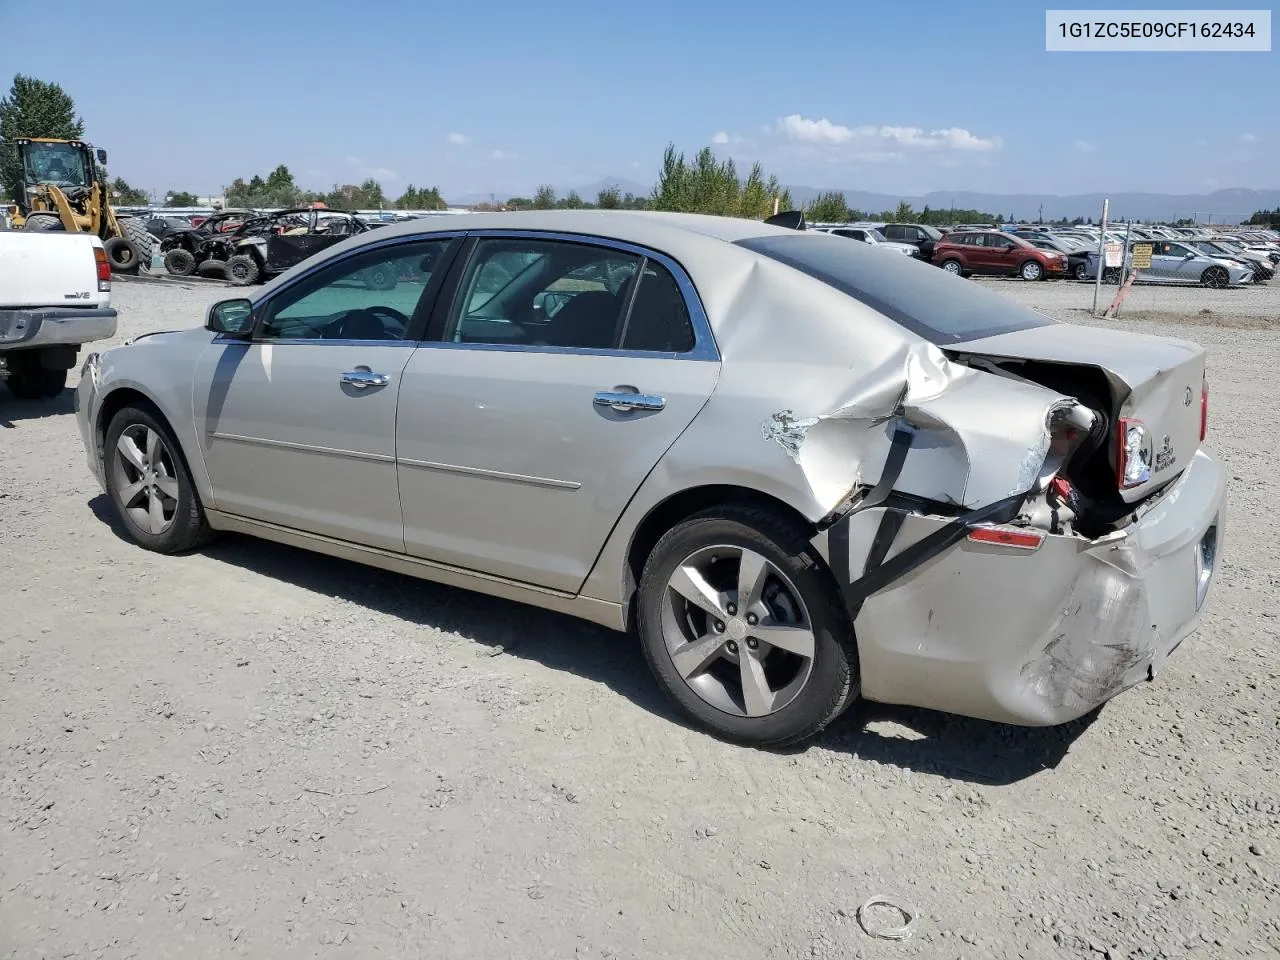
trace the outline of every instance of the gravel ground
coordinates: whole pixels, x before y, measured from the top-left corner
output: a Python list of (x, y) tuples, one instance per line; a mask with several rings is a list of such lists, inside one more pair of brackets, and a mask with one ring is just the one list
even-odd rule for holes
[[(114, 529), (84, 462), (68, 392), (52, 403), (0, 401), (0, 732), (0, 957), (647, 958), (661, 957), (978, 958), (1265, 957), (1280, 953), (1280, 794), (1276, 755), (1280, 544), (1275, 330), (1191, 325), (1170, 317), (1119, 325), (1195, 338), (1211, 348), (1211, 444), (1229, 464), (1231, 525), (1210, 615), (1154, 682), (1128, 692), (1086, 721), (1048, 730), (1019, 729), (916, 710), (859, 706), (808, 746), (781, 754), (730, 747), (676, 723), (626, 638), (564, 618), (244, 538), (229, 537), (197, 555), (167, 559), (128, 545)], [(118, 284), (122, 337), (196, 323), (220, 286)], [(879, 893), (915, 905), (918, 924), (907, 942), (874, 941), (858, 928), (857, 906)], [(1221, 315), (1276, 317), (1275, 291), (1161, 291)], [(1084, 285), (999, 283), (998, 289), (1073, 319), (1092, 294)]]

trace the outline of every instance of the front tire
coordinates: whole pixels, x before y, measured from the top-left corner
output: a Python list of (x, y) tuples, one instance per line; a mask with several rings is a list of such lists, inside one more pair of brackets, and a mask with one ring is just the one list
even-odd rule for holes
[(1087, 265), (1084, 263), (1078, 263), (1074, 269), (1074, 278), (1079, 281), (1083, 281), (1089, 279)]
[(64, 227), (59, 216), (49, 213), (33, 213), (25, 218), (23, 230), (35, 232), (42, 232), (63, 231)]
[(962, 264), (957, 260), (949, 259), (940, 264), (943, 270), (955, 276), (964, 276)]
[(174, 248), (164, 255), (164, 265), (168, 273), (175, 276), (190, 276), (196, 272), (197, 264), (194, 255), (189, 251), (183, 248)]
[(1228, 272), (1225, 267), (1217, 266), (1211, 266), (1204, 271), (1201, 278), (1202, 285), (1209, 288), (1218, 289), (1228, 288), (1230, 280)]
[(852, 627), (831, 574), (798, 526), (771, 510), (749, 507), (724, 507), (708, 510), (679, 523), (658, 541), (645, 565), (638, 596), (638, 631), (649, 666), (671, 702), (691, 721), (724, 740), (758, 746), (779, 746), (803, 740), (824, 728), (855, 699), (860, 682)]
[(1035, 282), (1044, 279), (1044, 271), (1042, 266), (1036, 261), (1030, 260), (1023, 263), (1019, 270), (1019, 274), (1024, 281)]
[(118, 517), (132, 539), (145, 549), (167, 554), (183, 552), (194, 548), (209, 540), (212, 534), (180, 448), (170, 428), (152, 407), (130, 404), (117, 412), (107, 427), (103, 455), (107, 493)]

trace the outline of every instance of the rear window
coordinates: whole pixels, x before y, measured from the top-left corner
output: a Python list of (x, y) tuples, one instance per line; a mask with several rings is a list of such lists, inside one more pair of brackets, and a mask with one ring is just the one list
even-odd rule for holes
[(888, 257), (856, 244), (846, 244), (824, 234), (798, 232), (793, 235), (758, 237), (736, 241), (739, 245), (788, 266), (829, 285), (873, 309), (920, 337), (942, 346), (1014, 331), (1049, 325), (1055, 321), (1004, 296), (984, 289), (981, 285), (949, 275), (937, 267), (904, 257)]

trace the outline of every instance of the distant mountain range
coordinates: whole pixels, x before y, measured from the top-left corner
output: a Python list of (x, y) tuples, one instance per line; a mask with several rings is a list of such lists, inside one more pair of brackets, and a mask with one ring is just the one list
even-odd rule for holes
[[(1002, 194), (938, 191), (913, 196), (844, 190), (847, 203), (854, 209), (875, 213), (894, 209), (904, 199), (917, 210), (927, 205), (934, 209), (972, 209), (1021, 220), (1044, 219), (1100, 218), (1105, 193), (1067, 195), (1041, 194)], [(1113, 220), (1169, 220), (1193, 218), (1200, 222), (1234, 223), (1246, 220), (1257, 210), (1280, 208), (1280, 190), (1260, 190), (1237, 188), (1219, 190), (1205, 194), (1122, 193), (1110, 194), (1110, 215)], [(612, 184), (623, 194), (649, 195), (653, 187), (630, 179), (607, 177), (589, 184), (556, 190), (563, 197), (572, 188), (586, 201), (593, 201), (600, 190)], [(792, 184), (789, 188), (794, 202), (801, 207), (811, 201), (822, 189)], [(468, 204), (489, 201), (489, 195), (476, 193), (450, 199), (455, 203)]]

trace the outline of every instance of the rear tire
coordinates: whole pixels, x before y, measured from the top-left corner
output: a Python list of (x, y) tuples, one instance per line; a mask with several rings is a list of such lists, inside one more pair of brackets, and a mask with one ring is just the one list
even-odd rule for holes
[(155, 248), (156, 239), (147, 229), (145, 224), (140, 218), (132, 217), (121, 220), (121, 226), (124, 237), (128, 240), (137, 253), (139, 267), (144, 270), (150, 271)]
[(60, 219), (57, 215), (49, 213), (32, 213), (25, 219), (24, 230), (35, 232), (42, 232), (63, 231), (64, 227)]
[[(676, 525), (659, 540), (646, 561), (637, 599), (637, 629), (649, 667), (670, 700), (684, 716), (721, 739), (757, 746), (778, 746), (803, 740), (824, 728), (856, 698), (859, 688), (858, 660), (852, 627), (831, 573), (797, 525), (770, 509), (727, 505), (704, 511)], [(692, 584), (708, 587), (715, 601), (685, 603)], [(706, 602), (720, 603), (723, 616), (707, 613)], [(755, 585), (744, 598), (741, 584)], [(748, 697), (747, 678), (754, 680)]]
[(58, 396), (65, 387), (68, 374), (66, 369), (46, 369), (41, 361), (39, 349), (10, 352), (7, 357), (8, 375), (5, 380), (6, 387), (13, 395), (22, 399), (48, 399)]
[[(191, 550), (210, 540), (213, 536), (180, 448), (169, 426), (152, 406), (139, 404), (126, 406), (116, 413), (107, 428), (103, 452), (103, 472), (107, 494), (121, 523), (134, 541), (145, 549), (170, 554)], [(147, 509), (153, 496), (160, 505), (154, 515)], [(159, 522), (150, 523), (152, 516), (158, 517)]]
[(164, 257), (164, 265), (167, 272), (175, 276), (190, 276), (196, 272), (197, 265), (194, 255), (188, 250), (181, 248), (176, 248), (167, 252)]
[(104, 241), (104, 249), (113, 273), (128, 274), (137, 273), (140, 262), (138, 252), (129, 241), (122, 237), (114, 237)]
[(226, 261), (226, 277), (234, 286), (246, 286), (255, 283), (259, 277), (259, 268), (252, 256), (242, 254), (233, 256)]

